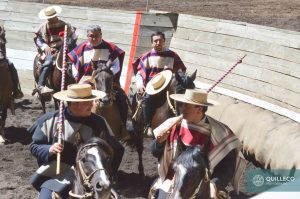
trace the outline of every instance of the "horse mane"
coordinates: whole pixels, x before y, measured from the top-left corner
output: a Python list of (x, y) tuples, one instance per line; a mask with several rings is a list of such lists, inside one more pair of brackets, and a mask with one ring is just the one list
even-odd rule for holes
[(5, 30), (3, 26), (0, 26), (0, 45), (5, 45), (6, 43)]

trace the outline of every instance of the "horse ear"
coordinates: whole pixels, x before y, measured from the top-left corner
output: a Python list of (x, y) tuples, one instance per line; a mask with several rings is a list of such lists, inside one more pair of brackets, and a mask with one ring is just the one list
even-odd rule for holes
[(175, 78), (180, 84), (182, 82), (181, 78), (178, 72), (175, 72)]
[(92, 61), (90, 62), (93, 69), (94, 70), (96, 70), (98, 68), (97, 61), (90, 60)]
[(192, 81), (194, 81), (196, 77), (197, 69), (196, 69), (192, 75), (190, 77)]
[(199, 145), (195, 145), (197, 146), (193, 147), (193, 151), (192, 156), (194, 161), (196, 161), (199, 165), (203, 160), (200, 147)]

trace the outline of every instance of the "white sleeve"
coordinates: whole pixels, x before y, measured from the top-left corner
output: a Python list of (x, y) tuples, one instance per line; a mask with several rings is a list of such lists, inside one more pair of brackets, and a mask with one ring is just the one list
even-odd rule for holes
[(136, 86), (137, 88), (141, 88), (144, 87), (144, 81), (142, 75), (138, 72), (135, 77), (136, 81)]
[(110, 69), (113, 73), (114, 75), (120, 71), (120, 63), (119, 58), (116, 58), (112, 63), (112, 64), (110, 68)]

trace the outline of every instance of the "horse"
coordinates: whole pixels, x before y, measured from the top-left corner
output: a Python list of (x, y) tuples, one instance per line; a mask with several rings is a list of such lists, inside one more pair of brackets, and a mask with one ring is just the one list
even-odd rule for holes
[(174, 183), (173, 181), (171, 192), (169, 198), (175, 199), (196, 198), (206, 199), (210, 199), (210, 181), (208, 165), (208, 160), (204, 156), (200, 149), (199, 145), (194, 146), (190, 146), (179, 155), (176, 159), (173, 164), (173, 168), (175, 172)]
[(113, 154), (113, 150), (106, 141), (100, 138), (94, 137), (84, 143), (80, 144), (76, 157), (75, 178), (72, 188), (69, 193), (71, 198), (82, 198), (109, 199), (113, 198), (117, 199), (119, 197), (115, 190), (112, 188), (112, 184), (110, 178), (110, 159)]
[[(54, 93), (60, 91), (61, 89), (62, 72), (63, 54), (63, 47), (62, 47), (56, 52), (56, 56), (52, 56), (54, 57), (53, 64), (53, 66), (50, 71), (48, 77), (47, 76), (46, 86), (52, 89)], [(46, 101), (51, 101), (52, 95), (52, 93), (49, 93), (43, 94), (37, 89), (37, 84), (42, 67), (43, 61), (41, 61), (41, 58), (42, 54), (41, 50), (37, 50), (40, 52), (35, 56), (33, 64), (33, 73), (35, 81), (35, 88), (32, 93), (32, 95), (35, 95), (35, 93), (38, 93), (38, 97), (41, 103), (43, 112), (45, 113), (46, 109), (45, 105)], [(76, 83), (76, 81), (72, 74), (71, 63), (67, 61), (66, 62), (66, 70), (64, 90), (67, 86), (71, 84)], [(68, 42), (67, 49), (68, 52), (75, 48), (76, 46), (77, 39), (78, 38), (74, 39), (70, 38), (72, 39)], [(54, 101), (55, 109), (58, 110), (59, 104), (58, 102), (55, 98)]]
[[(127, 96), (126, 95), (122, 88), (114, 82), (114, 76), (110, 69), (109, 64), (96, 63), (92, 62), (92, 65), (94, 69), (92, 76), (92, 79), (95, 80), (95, 88), (106, 93), (105, 97), (98, 101), (96, 107), (94, 107), (93, 112), (100, 115), (104, 117), (110, 126), (115, 136), (118, 140), (122, 140), (126, 141), (130, 137), (128, 132), (127, 132), (125, 124), (122, 124), (122, 120), (118, 106), (116, 100), (116, 92), (123, 92), (123, 95)], [(128, 98), (126, 96), (127, 105), (130, 105)], [(118, 87), (117, 89), (114, 87)]]
[(5, 44), (6, 44), (5, 32), (4, 28), (0, 25), (0, 118), (1, 116), (0, 123), (0, 144), (5, 142), (2, 136), (4, 133), (5, 121), (7, 117), (7, 109), (10, 107), (14, 115), (13, 99), (12, 94), (12, 86), (13, 84), (11, 76), (9, 70), (9, 66), (8, 61), (6, 57), (6, 48)]

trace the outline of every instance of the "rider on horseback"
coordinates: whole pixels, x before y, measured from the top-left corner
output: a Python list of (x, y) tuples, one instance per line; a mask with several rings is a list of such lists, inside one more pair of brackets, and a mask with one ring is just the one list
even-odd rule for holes
[(8, 68), (12, 79), (13, 85), (13, 96), (15, 99), (19, 99), (23, 97), (24, 95), (21, 90), (21, 86), (20, 85), (17, 71), (14, 65), (6, 56), (6, 40), (4, 27), (0, 26), (0, 46), (1, 44), (0, 51), (0, 61), (5, 60), (9, 66)]
[[(113, 178), (116, 174), (123, 157), (124, 152), (124, 148), (115, 138), (111, 129), (104, 118), (91, 112), (93, 101), (104, 97), (106, 93), (96, 90), (92, 90), (90, 84), (73, 84), (67, 87), (68, 89), (54, 94), (55, 99), (66, 101), (69, 105), (63, 110), (64, 118), (63, 122), (64, 130), (63, 134), (64, 140), (63, 145), (57, 142), (57, 135), (58, 121), (61, 121), (59, 111), (50, 112), (44, 115), (35, 122), (27, 131), (32, 134), (32, 142), (30, 146), (31, 153), (35, 156), (40, 167), (34, 174), (30, 180), (32, 185), (40, 192), (39, 199), (51, 198), (54, 193), (58, 194), (63, 199), (69, 198), (69, 191), (74, 180), (75, 175), (72, 166), (76, 165), (77, 146), (88, 141), (91, 137), (99, 137), (107, 142), (113, 148), (113, 155), (108, 160), (111, 167), (111, 174)], [(57, 153), (61, 153), (62, 157), (61, 166), (61, 171), (59, 175), (55, 174), (56, 160)]]
[(42, 64), (43, 62), (37, 85), (37, 89), (42, 93), (48, 93), (54, 91), (46, 86), (46, 81), (49, 74), (53, 66), (53, 61), (57, 54), (57, 53), (63, 44), (60, 33), (64, 32), (65, 25), (69, 26), (67, 34), (68, 38), (72, 38), (72, 40), (76, 40), (77, 36), (75, 34), (75, 30), (71, 26), (71, 25), (61, 20), (57, 17), (61, 12), (61, 7), (57, 6), (50, 6), (41, 10), (39, 13), (39, 18), (43, 19), (47, 19), (47, 22), (43, 23), (39, 28), (34, 39), (34, 41), (37, 47), (38, 51), (41, 56), (40, 57)]
[(174, 180), (174, 171), (172, 167), (172, 161), (176, 159), (180, 154), (184, 150), (189, 146), (200, 145), (201, 149), (209, 163), (209, 169), (211, 173), (211, 198), (227, 198), (227, 193), (225, 188), (233, 177), (235, 172), (235, 167), (237, 155), (237, 151), (241, 145), (241, 143), (228, 126), (206, 115), (207, 108), (216, 104), (217, 103), (207, 98), (207, 93), (204, 91), (193, 89), (187, 89), (185, 94), (173, 94), (169, 97), (181, 103), (180, 107), (183, 117), (171, 118), (163, 123), (153, 131), (156, 138), (151, 144), (151, 151), (154, 156), (158, 158), (160, 163), (158, 171), (159, 175), (159, 179), (154, 186), (157, 196), (164, 196), (171, 191), (172, 185), (172, 180)]
[(82, 81), (82, 77), (91, 76), (93, 71), (93, 64), (105, 64), (110, 68), (110, 72), (114, 75), (114, 82), (115, 96), (117, 103), (118, 107), (120, 111), (123, 125), (126, 127), (126, 124), (128, 108), (126, 100), (126, 95), (122, 89), (121, 89), (119, 81), (122, 69), (123, 61), (126, 52), (119, 48), (115, 44), (106, 41), (102, 39), (102, 31), (100, 26), (96, 25), (92, 25), (87, 28), (87, 41), (80, 44), (72, 51), (68, 55), (71, 60), (74, 64), (72, 68), (72, 72), (77, 82)]
[[(178, 55), (173, 51), (165, 47), (165, 37), (164, 33), (158, 31), (151, 35), (151, 41), (153, 49), (150, 51), (145, 53), (134, 62), (133, 66), (136, 76), (136, 84), (138, 93), (143, 94), (145, 91), (145, 87), (150, 80), (158, 73), (167, 68), (172, 70), (173, 73), (180, 71), (186, 72), (186, 67)], [(152, 103), (154, 95), (150, 95), (146, 92), (147, 93), (143, 96), (142, 105), (143, 115), (146, 128), (145, 133), (150, 136), (152, 135), (151, 122), (153, 116), (155, 112), (155, 110), (158, 106)]]

